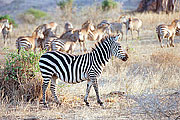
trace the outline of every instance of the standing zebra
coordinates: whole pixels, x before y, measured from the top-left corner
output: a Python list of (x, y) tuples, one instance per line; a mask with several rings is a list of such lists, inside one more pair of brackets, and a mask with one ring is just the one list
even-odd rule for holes
[(73, 84), (81, 82), (85, 80), (87, 80), (87, 85), (86, 94), (84, 100), (84, 101), (88, 107), (90, 105), (89, 104), (87, 100), (91, 87), (93, 86), (96, 93), (97, 101), (102, 107), (103, 103), (104, 102), (101, 102), (99, 95), (97, 80), (97, 78), (101, 75), (103, 67), (112, 57), (113, 56), (117, 57), (122, 60), (125, 61), (129, 58), (128, 57), (127, 53), (123, 51), (120, 44), (116, 41), (118, 40), (120, 35), (116, 35), (118, 36), (108, 36), (104, 38), (99, 42), (97, 44), (94, 49), (93, 48), (91, 52), (81, 55), (77, 55), (71, 56), (73, 55), (63, 53), (58, 51), (54, 51), (48, 52), (42, 55), (39, 62), (40, 70), (42, 74), (43, 80), (42, 90), (43, 92), (43, 102), (45, 106), (46, 104), (45, 98), (45, 93), (48, 85), (51, 80), (51, 82), (50, 89), (57, 103), (60, 104), (57, 97), (56, 92), (56, 82), (57, 78), (60, 78), (64, 82)]
[(174, 47), (174, 39), (176, 32), (177, 34), (177, 29), (179, 28), (179, 24), (180, 20), (175, 19), (175, 20), (172, 21), (170, 25), (161, 24), (156, 28), (156, 32), (158, 37), (158, 39), (160, 43), (161, 48), (163, 48), (162, 40), (165, 38), (167, 38), (167, 47), (172, 46), (170, 47)]

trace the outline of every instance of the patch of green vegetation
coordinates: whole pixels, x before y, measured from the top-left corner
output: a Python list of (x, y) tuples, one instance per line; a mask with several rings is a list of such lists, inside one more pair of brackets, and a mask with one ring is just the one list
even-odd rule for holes
[(60, 9), (64, 10), (65, 9), (72, 9), (72, 5), (74, 0), (60, 0), (57, 4), (60, 8)]
[(23, 95), (23, 100), (28, 101), (38, 98), (40, 93), (41, 87), (41, 78), (38, 77), (40, 72), (39, 65), (39, 60), (43, 52), (37, 53), (32, 52), (34, 51), (26, 51), (22, 49), (19, 55), (17, 52), (18, 51), (8, 53), (5, 58), (6, 58), (6, 62), (4, 66), (4, 69), (2, 73), (2, 78), (0, 81), (0, 96), (3, 96), (5, 99), (7, 96), (8, 100), (21, 100)]
[(117, 7), (117, 2), (113, 0), (104, 0), (102, 3), (102, 9), (103, 11), (107, 11), (111, 9), (113, 9)]
[(36, 9), (31, 8), (27, 10), (26, 13), (27, 14), (31, 14), (32, 15), (37, 19), (39, 19), (47, 16), (47, 13), (43, 11)]
[(19, 26), (15, 23), (15, 20), (8, 15), (2, 15), (4, 16), (0, 16), (0, 20), (7, 19), (8, 19), (9, 23), (12, 23), (14, 27), (15, 27)]

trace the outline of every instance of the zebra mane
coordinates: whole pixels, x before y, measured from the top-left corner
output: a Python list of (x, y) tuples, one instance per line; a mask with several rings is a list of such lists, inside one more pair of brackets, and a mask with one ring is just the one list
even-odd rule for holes
[(96, 43), (95, 42), (95, 47), (92, 48), (91, 52), (96, 51), (96, 48), (101, 44), (106, 41), (108, 40), (106, 39), (108, 39), (112, 36), (106, 36), (104, 37), (99, 41)]

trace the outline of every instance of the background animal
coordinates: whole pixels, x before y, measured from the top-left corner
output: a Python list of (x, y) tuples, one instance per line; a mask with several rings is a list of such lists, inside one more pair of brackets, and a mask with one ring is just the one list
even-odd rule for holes
[(161, 48), (163, 48), (162, 40), (165, 38), (167, 38), (167, 47), (172, 46), (170, 47), (174, 47), (174, 40), (175, 34), (176, 34), (178, 29), (176, 29), (180, 27), (178, 27), (179, 25), (179, 23), (180, 21), (176, 19), (172, 21), (170, 25), (162, 24), (160, 24), (160, 25), (156, 27), (156, 34), (157, 32), (158, 39), (160, 43)]
[(132, 18), (131, 17), (129, 18), (128, 19), (125, 23), (126, 27), (126, 42), (127, 40), (127, 35), (129, 30), (130, 30), (132, 38), (133, 40), (133, 31), (137, 31), (138, 35), (138, 39), (140, 36), (139, 35), (140, 29), (142, 26), (142, 21), (138, 18), (134, 18), (136, 17)]

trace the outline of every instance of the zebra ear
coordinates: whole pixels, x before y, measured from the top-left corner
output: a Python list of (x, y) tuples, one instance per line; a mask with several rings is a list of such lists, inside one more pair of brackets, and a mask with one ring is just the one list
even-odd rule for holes
[(117, 39), (119, 39), (121, 35), (119, 33), (117, 36), (116, 35), (114, 40), (117, 41), (119, 40)]

